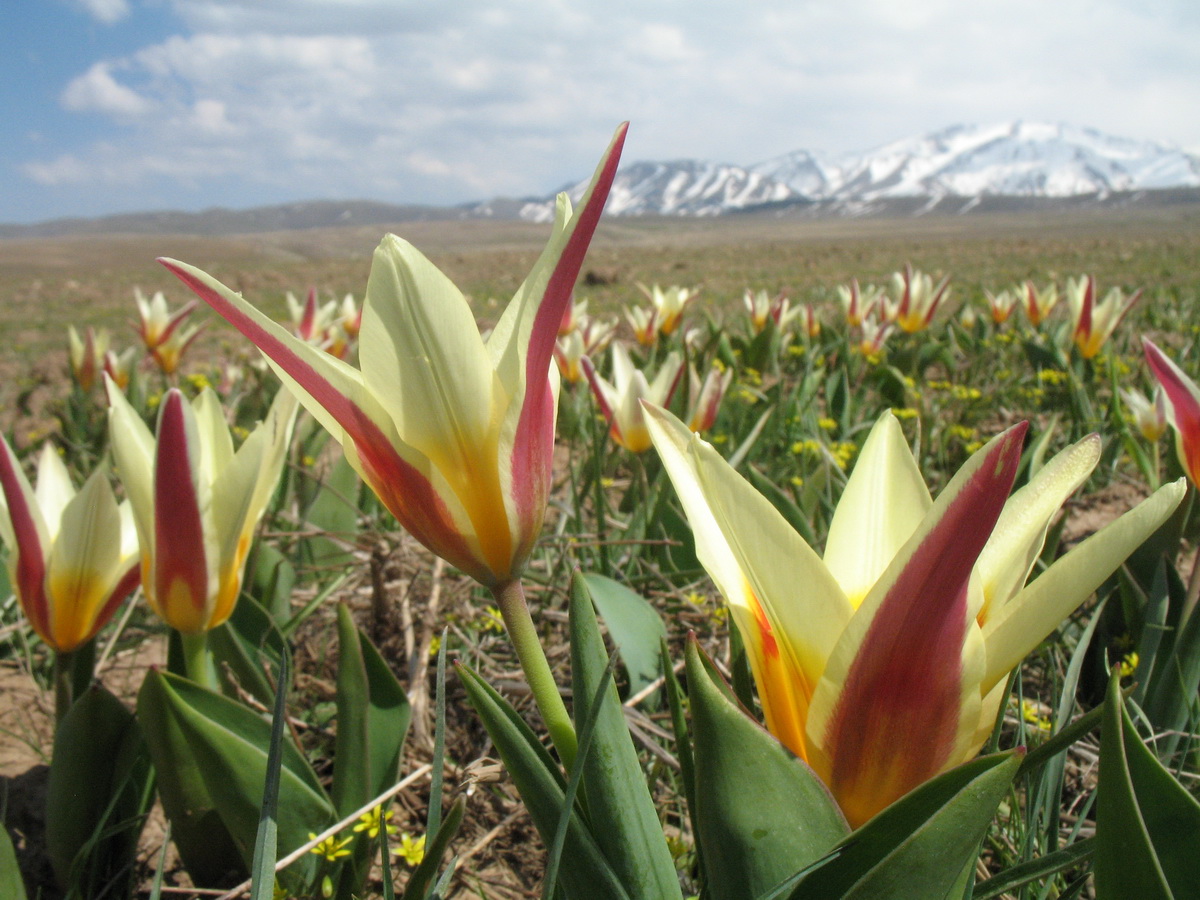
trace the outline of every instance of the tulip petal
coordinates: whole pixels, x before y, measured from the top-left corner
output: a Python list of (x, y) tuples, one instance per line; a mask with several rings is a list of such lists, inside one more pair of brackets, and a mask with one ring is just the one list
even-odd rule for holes
[(153, 477), (155, 446), (154, 436), (113, 381), (105, 375), (109, 406), (111, 451), (131, 509), (141, 549), (142, 558), (148, 560), (153, 557), (154, 537), (154, 496)]
[(933, 502), (897, 420), (890, 412), (885, 412), (872, 429), (855, 464), (831, 521), (823, 561), (856, 608), (915, 531)]
[(63, 512), (61, 529), (50, 554), (46, 578), (47, 592), (51, 602), (51, 644), (60, 652), (70, 652), (91, 638), (107, 620), (103, 613), (118, 582), (128, 569), (121, 570), (121, 520), (116, 500), (103, 470), (96, 470)]
[(1170, 421), (1176, 430), (1178, 455), (1193, 483), (1200, 483), (1200, 391), (1195, 382), (1152, 342), (1143, 337), (1143, 346), (1146, 359), (1153, 373), (1162, 386), (1170, 405)]
[(918, 529), (867, 596), (835, 646), (813, 697), (807, 728), (810, 741), (819, 751), (811, 761), (830, 786), (852, 824), (858, 824), (954, 762), (954, 753), (975, 731), (979, 713), (978, 676), (982, 674), (983, 651), (971, 607), (979, 584), (972, 585), (973, 568), (1003, 508), (1016, 473), (1026, 426), (1019, 425), (1000, 435), (971, 458), (940, 495)]
[(1092, 434), (1058, 454), (1039, 470), (1030, 482), (1010, 497), (977, 563), (984, 593), (984, 604), (976, 616), (981, 626), (1021, 589), (1042, 550), (1049, 525), (1066, 500), (1088, 477), (1099, 460), (1101, 442), (1098, 435)]
[(210, 545), (211, 532), (205, 526), (205, 515), (211, 503), (209, 487), (200, 475), (200, 448), (199, 428), (193, 411), (178, 390), (170, 390), (163, 401), (159, 422), (154, 471), (154, 550), (152, 580), (146, 585), (148, 598), (159, 614), (181, 632), (193, 633), (205, 630), (209, 617), (208, 603), (210, 587), (218, 576), (214, 549)]
[(1161, 488), (1133, 509), (1085, 540), (1053, 564), (996, 613), (982, 628), (987, 650), (987, 665), (982, 682), (982, 692), (988, 692), (1114, 572), (1142, 542), (1170, 516), (1184, 496), (1186, 483), (1182, 479)]
[(9, 567), (14, 587), (27, 616), (37, 633), (44, 637), (52, 634), (51, 616), (44, 590), (47, 552), (49, 541), (47, 530), (37, 505), (34, 492), (21, 469), (19, 462), (5, 439), (0, 436), (0, 485), (5, 496), (7, 508), (5, 535), (10, 551)]
[(76, 493), (63, 459), (50, 443), (46, 443), (43, 447), (38, 460), (37, 484), (34, 492), (50, 542), (54, 540), (64, 511)]

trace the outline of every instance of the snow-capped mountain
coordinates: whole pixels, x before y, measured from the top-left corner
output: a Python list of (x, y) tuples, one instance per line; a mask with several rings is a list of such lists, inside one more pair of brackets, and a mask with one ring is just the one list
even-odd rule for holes
[[(1200, 157), (1160, 143), (1119, 138), (1076, 126), (1018, 121), (984, 126), (955, 126), (927, 135), (897, 141), (864, 153), (829, 156), (802, 149), (746, 167), (688, 160), (662, 163), (639, 162), (619, 171), (606, 211), (611, 215), (717, 215), (772, 203), (819, 204), (824, 211), (857, 211), (865, 205), (898, 198), (963, 198), (968, 201), (986, 197), (1064, 198), (1088, 195), (1103, 198), (1113, 193), (1200, 186)], [(552, 199), (526, 202), (520, 213), (523, 218), (547, 222), (552, 216)], [(581, 196), (585, 182), (571, 189), (572, 196)]]
[[(748, 171), (742, 167), (691, 160), (668, 162), (639, 162), (622, 168), (615, 178), (605, 210), (610, 215), (650, 215), (710, 216), (798, 197), (798, 191), (778, 180)], [(553, 221), (553, 199), (527, 202), (520, 211), (521, 218), (542, 222)], [(584, 182), (568, 190), (576, 201), (587, 187)]]

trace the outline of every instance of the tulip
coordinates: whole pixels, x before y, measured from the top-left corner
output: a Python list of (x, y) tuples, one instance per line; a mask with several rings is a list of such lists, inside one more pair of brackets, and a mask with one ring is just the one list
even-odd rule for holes
[(603, 322), (589, 318), (577, 323), (577, 327), (569, 334), (558, 338), (554, 348), (554, 356), (562, 379), (573, 384), (584, 378), (582, 361), (585, 356), (594, 356), (601, 352), (609, 345), (615, 332), (616, 322)]
[(376, 250), (367, 287), (359, 349), (360, 370), (349, 366), (294, 337), (238, 295), (202, 271), (170, 259), (163, 263), (258, 347), (310, 413), (340, 441), (348, 461), (403, 526), (425, 546), (494, 591), (538, 705), (564, 758), (573, 758), (574, 733), (542, 651), (521, 592), (519, 577), (539, 535), (551, 484), (558, 384), (551, 358), (557, 330), (614, 177), (627, 126), (619, 128), (576, 212), (565, 194), (559, 194), (551, 239), (486, 342), (481, 337), (466, 299), (444, 274), (406, 241), (388, 234)]
[(878, 321), (873, 318), (868, 318), (862, 321), (859, 349), (865, 356), (875, 356), (881, 353), (887, 339), (891, 334), (894, 328), (893, 323), (885, 321)]
[(993, 294), (990, 290), (985, 289), (984, 293), (989, 307), (993, 324), (1002, 325), (1009, 319), (1019, 299), (1018, 295), (1009, 290), (1003, 290), (997, 294)]
[(76, 494), (64, 463), (51, 445), (44, 446), (39, 459), (36, 491), (31, 488), (9, 444), (0, 437), (0, 485), (5, 503), (0, 504), (0, 534), (9, 550), (8, 564), (10, 581), (29, 622), (42, 641), (59, 654), (70, 653), (92, 639), (137, 584), (137, 542), (128, 502), (118, 504), (103, 469), (96, 469)]
[(831, 522), (824, 557), (819, 557), (772, 506), (708, 445), (665, 411), (649, 409), (649, 428), (696, 537), (698, 557), (727, 601), (746, 648), (769, 730), (816, 771), (856, 827), (921, 783), (974, 757), (988, 736), (1005, 699), (1006, 675), (1105, 579), (1175, 508), (1185, 492), (1181, 482), (1170, 485), (1072, 550), (1025, 587), (1050, 524), (1064, 500), (1085, 480), (1099, 459), (1100, 441), (1094, 434), (1056, 456), (1026, 486), (1008, 498), (1021, 455), (1025, 425), (1010, 428), (974, 454), (933, 502), (896, 418), (886, 412), (867, 438)]
[(153, 354), (160, 345), (168, 340), (171, 336), (196, 308), (198, 302), (193, 300), (174, 313), (169, 312), (163, 292), (156, 292), (149, 300), (135, 287), (135, 299), (139, 312), (139, 322), (134, 325), (148, 352)]
[(350, 340), (356, 339), (361, 328), (362, 310), (356, 302), (353, 294), (345, 294), (338, 312), (337, 322)]
[(803, 316), (805, 332), (808, 338), (814, 339), (820, 336), (821, 330), (821, 320), (817, 315), (814, 307), (808, 303), (804, 303), (793, 312)]
[(641, 307), (625, 308), (625, 315), (634, 333), (635, 338), (641, 346), (653, 346), (656, 342), (659, 334), (657, 309), (648, 309)]
[(94, 330), (90, 325), (85, 330), (83, 338), (80, 337), (74, 326), (68, 326), (69, 350), (69, 361), (72, 374), (81, 389), (86, 392), (90, 391), (102, 366), (110, 338), (107, 329)]
[(1059, 299), (1057, 286), (1052, 283), (1038, 291), (1032, 281), (1027, 281), (1025, 287), (1025, 308), (1030, 324), (1036, 327), (1046, 318), (1057, 304)]
[(597, 401), (610, 429), (610, 435), (617, 444), (633, 453), (642, 453), (652, 445), (640, 401), (645, 400), (655, 405), (665, 405), (669, 403), (684, 371), (684, 361), (678, 352), (671, 351), (653, 378), (649, 379), (644, 372), (635, 368), (623, 344), (615, 344), (612, 348), (612, 384), (598, 374), (589, 358), (584, 357), (583, 368)]
[(295, 335), (306, 342), (320, 344), (324, 339), (327, 330), (337, 314), (336, 304), (332, 302), (320, 305), (317, 299), (316, 287), (309, 289), (305, 300), (302, 304), (290, 290), (286, 295), (286, 301)]
[(1193, 484), (1200, 484), (1200, 387), (1152, 342), (1143, 337), (1143, 349), (1149, 366), (1165, 393), (1167, 402), (1167, 417), (1176, 434), (1176, 448), (1181, 465)]
[(702, 382), (694, 367), (689, 367), (689, 400), (688, 427), (692, 432), (703, 433), (710, 429), (715, 422), (721, 402), (733, 379), (733, 369), (715, 366), (709, 370)]
[(871, 317), (884, 294), (884, 289), (870, 284), (866, 289), (860, 290), (857, 278), (853, 278), (849, 285), (839, 285), (837, 289), (840, 301), (843, 307), (847, 324), (851, 327), (858, 327)]
[(665, 289), (656, 284), (649, 288), (642, 284), (637, 285), (652, 303), (659, 332), (664, 336), (672, 334), (678, 326), (687, 305), (697, 298), (699, 293), (697, 289), (673, 285)]
[(756, 293), (746, 290), (743, 297), (743, 302), (751, 321), (752, 330), (755, 335), (761, 333), (770, 319), (778, 329), (782, 329), (803, 312), (803, 308), (789, 309), (789, 300), (782, 292), (772, 299), (764, 289)]
[(939, 306), (948, 296), (949, 276), (944, 277), (935, 288), (931, 276), (914, 270), (910, 264), (906, 264), (903, 273), (898, 272), (893, 275), (893, 290), (899, 299), (887, 304), (887, 317), (906, 333), (914, 333), (928, 327), (935, 315)]
[(270, 500), (283, 467), (294, 418), (295, 402), (281, 390), (267, 417), (236, 450), (217, 395), (206, 387), (191, 404), (178, 389), (169, 389), (160, 405), (156, 439), (116, 386), (109, 381), (110, 436), (115, 464), (131, 503), (140, 546), (143, 591), (154, 613), (186, 637), (200, 636), (227, 621), (240, 594), (245, 562), (256, 528)]
[(1084, 276), (1078, 279), (1068, 279), (1067, 294), (1073, 321), (1072, 336), (1081, 356), (1086, 360), (1095, 357), (1123, 318), (1140, 298), (1142, 291), (1138, 290), (1126, 298), (1120, 288), (1113, 287), (1097, 305), (1095, 281), (1092, 276)]
[(152, 357), (164, 375), (170, 376), (176, 373), (181, 362), (183, 355), (203, 330), (203, 326), (192, 326), (184, 329), (173, 329), (151, 352)]
[(116, 383), (117, 387), (122, 391), (127, 390), (136, 362), (136, 348), (131, 347), (119, 354), (112, 350), (108, 350), (104, 355), (103, 366), (103, 372)]
[(1168, 424), (1165, 396), (1161, 385), (1157, 385), (1150, 399), (1135, 389), (1121, 389), (1119, 393), (1128, 410), (1138, 430), (1147, 442), (1155, 444), (1159, 441), (1166, 429)]

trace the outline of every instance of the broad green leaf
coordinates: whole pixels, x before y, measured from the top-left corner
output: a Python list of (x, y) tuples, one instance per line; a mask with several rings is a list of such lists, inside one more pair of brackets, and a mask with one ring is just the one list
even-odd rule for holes
[[(570, 602), (570, 640), (575, 726), (580, 732), (586, 718), (595, 716), (594, 732), (584, 764), (583, 786), (592, 834), (630, 896), (668, 899), (681, 896), (679, 881), (616, 690), (610, 681), (598, 710), (589, 707), (600, 688), (608, 658), (592, 606), (593, 600), (602, 611), (607, 607), (588, 591), (594, 580), (601, 582), (609, 592), (607, 603), (611, 604), (618, 591), (629, 595), (623, 602), (636, 601), (662, 629), (661, 621), (644, 600), (624, 587), (601, 577), (574, 574)], [(661, 637), (653, 633), (655, 661)], [(612, 634), (612, 619), (606, 616)]]
[(244, 690), (267, 708), (274, 703), (275, 689), (263, 665), (267, 660), (277, 667), (284, 648), (284, 641), (269, 613), (264, 608), (253, 602), (242, 602), (237, 605), (227, 623), (207, 633), (207, 643), (222, 681), (222, 690), (228, 696), (235, 697)]
[[(538, 831), (547, 846), (552, 842), (564, 800), (565, 786), (561, 771), (533, 732), (507, 702), (474, 672), (460, 664), (458, 671), (469, 701), (486, 728)], [(563, 851), (563, 865), (559, 875), (559, 882), (568, 900), (631, 900), (602, 853), (582, 816), (576, 810), (571, 816)]]
[(153, 794), (153, 773), (145, 743), (132, 713), (111, 693), (96, 683), (71, 706), (56, 733), (46, 799), (46, 850), (60, 885), (73, 884), (88, 894), (98, 894), (111, 880), (131, 878), (138, 840)]
[(28, 900), (14, 848), (6, 828), (0, 827), (0, 895), (11, 900)]
[(977, 850), (998, 807), (1006, 795), (1023, 756), (1017, 751), (982, 757), (943, 774), (912, 791), (875, 816), (843, 841), (841, 856), (804, 879), (789, 900), (825, 900), (836, 897), (845, 900), (938, 900), (961, 897), (965, 888), (965, 873), (974, 865)]
[(1200, 880), (1200, 805), (1143, 744), (1124, 707), (1117, 675), (1111, 677), (1102, 732), (1096, 834), (1095, 888), (1098, 900), (1176, 898), (1193, 897)]
[(355, 626), (349, 609), (343, 604), (338, 607), (339, 662), (337, 684), (337, 726), (332, 797), (339, 815), (347, 815), (394, 784), (398, 777), (402, 748), (411, 719), (411, 710), (406, 693), (368, 638)]
[(252, 556), (252, 568), (248, 567), (246, 576), (245, 589), (258, 604), (268, 611), (277, 625), (282, 626), (291, 617), (290, 598), (296, 579), (295, 569), (290, 560), (277, 548), (262, 541), (257, 541)]
[[(138, 714), (159, 778), (159, 791), (179, 852), (192, 877), (202, 884), (218, 883), (233, 874), (244, 879), (251, 860), (257, 829), (270, 740), (270, 725), (265, 719), (238, 703), (174, 675), (153, 670), (147, 674), (138, 696)], [(314, 772), (294, 744), (284, 741), (280, 779), (278, 837), (280, 852), (285, 854), (306, 841), (309, 832), (322, 830), (334, 819), (334, 810)], [(309, 883), (316, 872), (316, 858), (308, 853), (284, 873), (287, 885)]]
[(652, 605), (641, 596), (620, 583), (601, 575), (589, 573), (582, 576), (596, 609), (604, 621), (628, 673), (630, 694), (636, 694), (662, 675), (659, 651), (660, 640), (666, 639), (666, 629), (659, 614)]
[(850, 830), (827, 789), (811, 769), (750, 718), (713, 679), (704, 664), (697, 644), (690, 640), (687, 650), (687, 676), (692, 717), (698, 842), (712, 900), (744, 900), (764, 894), (801, 869), (826, 855)]

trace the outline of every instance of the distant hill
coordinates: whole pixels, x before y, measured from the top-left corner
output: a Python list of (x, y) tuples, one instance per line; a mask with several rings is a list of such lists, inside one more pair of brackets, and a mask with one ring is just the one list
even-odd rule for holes
[[(800, 217), (900, 216), (1123, 208), (1200, 202), (1200, 156), (1163, 144), (1109, 136), (1091, 129), (1067, 125), (1018, 121), (983, 126), (957, 125), (931, 134), (897, 141), (864, 153), (829, 156), (804, 149), (749, 166), (690, 159), (661, 162), (635, 162), (620, 167), (605, 210), (610, 216), (673, 216), (704, 217), (737, 214)], [(314, 201), (244, 210), (214, 208), (197, 213), (169, 212), (134, 213), (91, 219), (62, 219), (30, 225), (0, 225), (0, 238), (126, 233), (167, 233), (218, 235), (330, 227), (476, 219), (551, 221), (556, 192), (529, 199), (498, 199), (452, 207), (393, 205), (364, 201)], [(582, 195), (586, 181), (565, 188), (577, 198)]]

